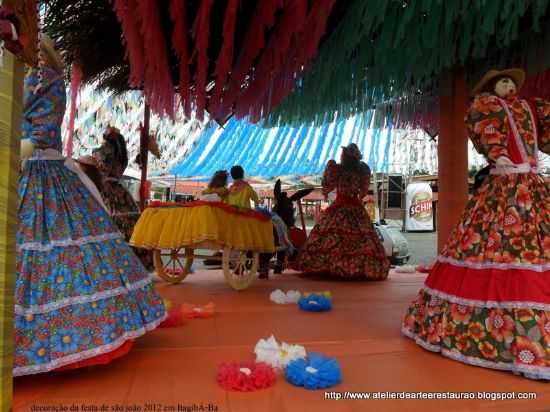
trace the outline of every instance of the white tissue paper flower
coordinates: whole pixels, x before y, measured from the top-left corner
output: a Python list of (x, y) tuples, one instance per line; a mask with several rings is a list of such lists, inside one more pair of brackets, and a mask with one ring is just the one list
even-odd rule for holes
[(276, 340), (273, 335), (267, 339), (260, 339), (255, 348), (256, 358), (256, 362), (264, 362), (275, 368), (283, 368), (287, 366), (289, 362), (299, 359), (302, 359), (306, 357), (306, 351), (304, 347), (299, 345), (294, 345), (283, 342), (280, 345)]
[(301, 296), (301, 292), (294, 290), (290, 290), (286, 293), (279, 289), (273, 291), (270, 296), (270, 300), (278, 304), (282, 304), (297, 303)]
[(399, 273), (415, 273), (416, 271), (416, 270), (415, 266), (409, 265), (404, 265), (402, 266), (397, 266), (395, 270)]

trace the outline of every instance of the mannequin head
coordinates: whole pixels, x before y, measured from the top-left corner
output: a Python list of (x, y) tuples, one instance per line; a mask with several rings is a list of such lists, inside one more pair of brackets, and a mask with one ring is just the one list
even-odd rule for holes
[(517, 85), (511, 77), (504, 76), (494, 79), (491, 83), (491, 92), (501, 98), (507, 98), (517, 94)]
[(518, 94), (525, 80), (525, 73), (522, 69), (516, 68), (501, 70), (489, 70), (475, 86), (472, 90), (472, 96), (484, 93), (488, 93), (505, 99)]

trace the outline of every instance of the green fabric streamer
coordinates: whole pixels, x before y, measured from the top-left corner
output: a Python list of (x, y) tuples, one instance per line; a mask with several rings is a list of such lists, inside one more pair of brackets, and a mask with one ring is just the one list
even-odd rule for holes
[[(317, 56), (300, 81), (299, 85), (264, 122), (265, 126), (310, 122), (321, 123), (326, 114), (337, 114), (344, 117), (412, 96), (418, 93), (436, 95), (439, 76), (446, 69), (459, 65), (465, 66), (468, 80), (473, 81), (487, 65), (493, 67), (510, 64), (521, 57), (530, 68), (541, 70), (549, 68), (550, 48), (543, 46), (547, 33), (540, 33), (541, 29), (548, 31), (550, 26), (550, 0), (384, 0), (376, 1), (352, 0), (343, 19), (323, 44)], [(407, 110), (414, 110), (414, 98), (407, 102)]]

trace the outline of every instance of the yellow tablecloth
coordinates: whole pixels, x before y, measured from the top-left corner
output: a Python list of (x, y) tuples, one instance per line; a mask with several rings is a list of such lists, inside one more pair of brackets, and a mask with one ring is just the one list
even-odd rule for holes
[(273, 235), (273, 228), (271, 220), (262, 220), (252, 217), (228, 212), (222, 208), (206, 205), (199, 206), (162, 208), (148, 208), (143, 212), (134, 229), (130, 244), (137, 247), (152, 249), (174, 249), (182, 247), (192, 247), (206, 241), (210, 241), (222, 246), (228, 246), (237, 250), (245, 250), (271, 253), (275, 251)]

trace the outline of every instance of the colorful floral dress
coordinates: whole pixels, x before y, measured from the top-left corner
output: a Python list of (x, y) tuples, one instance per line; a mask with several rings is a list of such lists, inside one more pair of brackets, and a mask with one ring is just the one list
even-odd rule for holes
[[(130, 240), (134, 227), (140, 216), (139, 208), (131, 195), (121, 182), (124, 171), (127, 165), (122, 164), (116, 155), (113, 145), (105, 141), (100, 147), (94, 150), (92, 156), (98, 169), (103, 177), (101, 192), (102, 198), (111, 214), (111, 218), (122, 233), (127, 242)], [(144, 249), (132, 248), (148, 271), (152, 271), (154, 267), (151, 251)]]
[[(481, 95), (476, 97), (466, 116), (466, 122), (469, 136), (478, 151), (486, 156), (491, 166), (490, 174), (475, 192), (416, 299), (409, 308), (401, 330), (423, 347), (468, 364), (520, 373), (532, 378), (550, 379), (550, 193), (548, 185), (538, 172), (537, 161), (538, 149), (550, 154), (550, 103), (537, 99), (530, 102), (514, 98), (505, 101), (495, 96)], [(509, 157), (516, 166), (510, 168), (497, 167), (496, 160), (502, 156)]]
[(61, 77), (51, 68), (45, 67), (41, 87), (37, 88), (38, 74), (36, 69), (30, 69), (25, 79), (23, 139), (31, 139), (35, 146), (33, 156), (24, 163), (18, 187), (19, 196), (18, 221), (16, 240), (17, 250), (15, 302), (15, 358), (13, 372), (15, 376), (40, 373), (53, 370), (105, 363), (128, 352), (134, 339), (157, 327), (166, 316), (162, 299), (154, 290), (150, 277), (114, 225), (106, 211), (87, 188), (74, 170), (79, 170), (70, 159), (65, 160), (59, 152), (61, 148), (61, 126), (65, 105), (65, 85)]
[(323, 191), (325, 195), (336, 189), (337, 193), (336, 201), (322, 214), (319, 223), (315, 225), (297, 259), (297, 268), (304, 272), (326, 273), (347, 278), (363, 278), (377, 280), (387, 279), (390, 265), (383, 248), (370, 219), (363, 205), (362, 200), (367, 194), (370, 181), (370, 170), (367, 164), (361, 162), (360, 169), (356, 172), (347, 171), (340, 165), (330, 160), (325, 170), (322, 183)]

